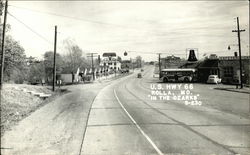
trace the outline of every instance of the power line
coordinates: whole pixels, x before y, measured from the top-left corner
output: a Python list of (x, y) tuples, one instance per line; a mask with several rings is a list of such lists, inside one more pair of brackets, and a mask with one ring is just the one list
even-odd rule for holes
[[(20, 20), (16, 17), (10, 13), (8, 12), (9, 15), (22, 24), (28, 29), (39, 37), (45, 41), (49, 44), (52, 45), (53, 43), (52, 42), (48, 40), (44, 37), (34, 30), (29, 26)], [(63, 51), (64, 49), (61, 47), (59, 46), (57, 47)]]
[(45, 41), (50, 44), (54, 44), (51, 42), (41, 35), (34, 30), (23, 22), (16, 17), (10, 13), (8, 11), (8, 14), (16, 20), (23, 25), (32, 32), (38, 36)]
[[(110, 23), (98, 21), (87, 19), (76, 17), (68, 16), (52, 12), (43, 11), (37, 10), (32, 9), (18, 6), (12, 5), (8, 5), (13, 7), (15, 8), (22, 9), (30, 11), (39, 13), (44, 14), (46, 14), (60, 17), (72, 19), (81, 21), (86, 22), (100, 24), (105, 25), (116, 26), (122, 28), (137, 30), (137, 31), (141, 29), (130, 27), (129, 27), (122, 25)], [(187, 28), (183, 28), (175, 29), (175, 31), (171, 31), (171, 32), (175, 32), (182, 31), (190, 28), (188, 28), (187, 26)], [(224, 37), (222, 36), (216, 36), (219, 37)], [(210, 28), (208, 27), (203, 27), (206, 28)], [(184, 37), (179, 37), (182, 38)], [(147, 30), (146, 32), (148, 32)]]
[(110, 23), (103, 22), (97, 21), (86, 19), (75, 17), (63, 15), (55, 13), (43, 11), (31, 9), (22, 7), (15, 6), (13, 5), (9, 5), (16, 8), (23, 9), (34, 12), (45, 14), (56, 16), (60, 17), (73, 19), (86, 22), (99, 24), (106, 25), (116, 26), (118, 27), (132, 29), (132, 28), (121, 25)]

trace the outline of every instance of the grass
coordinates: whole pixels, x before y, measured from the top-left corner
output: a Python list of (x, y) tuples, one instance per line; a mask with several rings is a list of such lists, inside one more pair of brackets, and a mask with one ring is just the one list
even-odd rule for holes
[[(51, 87), (47, 86), (28, 85), (26, 84), (5, 84), (1, 93), (1, 138), (6, 130), (11, 130), (11, 127), (17, 124), (23, 119), (28, 116), (33, 112), (45, 105), (56, 98), (57, 97), (67, 92), (67, 91), (61, 89), (54, 92), (52, 92)], [(22, 91), (22, 89), (24, 89), (41, 93), (52, 94), (50, 98), (44, 99), (40, 98), (31, 94), (27, 92)]]

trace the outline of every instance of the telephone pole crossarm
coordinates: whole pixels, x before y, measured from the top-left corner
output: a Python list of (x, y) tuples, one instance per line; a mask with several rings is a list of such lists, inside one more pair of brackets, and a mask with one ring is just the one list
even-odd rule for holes
[(239, 30), (232, 30), (232, 32), (244, 32), (246, 30), (244, 29), (242, 30), (237, 31)]

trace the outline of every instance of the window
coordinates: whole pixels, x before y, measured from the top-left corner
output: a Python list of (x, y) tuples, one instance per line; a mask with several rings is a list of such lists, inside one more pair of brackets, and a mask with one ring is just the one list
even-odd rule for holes
[(232, 77), (233, 75), (233, 67), (225, 67), (224, 70), (224, 76), (227, 77)]
[(217, 75), (218, 73), (216, 69), (211, 69), (210, 72), (211, 75)]

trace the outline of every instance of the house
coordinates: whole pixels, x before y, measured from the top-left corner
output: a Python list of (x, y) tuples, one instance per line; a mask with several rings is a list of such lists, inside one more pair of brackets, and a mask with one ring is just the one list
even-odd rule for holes
[(118, 61), (118, 56), (117, 58), (116, 53), (104, 53), (103, 56), (102, 61), (101, 59), (100, 65), (101, 67), (108, 68), (109, 72), (115, 72), (120, 70), (121, 68), (121, 63), (122, 62)]
[(80, 82), (81, 78), (80, 74), (80, 70), (78, 67), (77, 70), (75, 72), (69, 73), (63, 73), (58, 75), (57, 80), (62, 80), (62, 83), (66, 84), (69, 83), (73, 83)]

